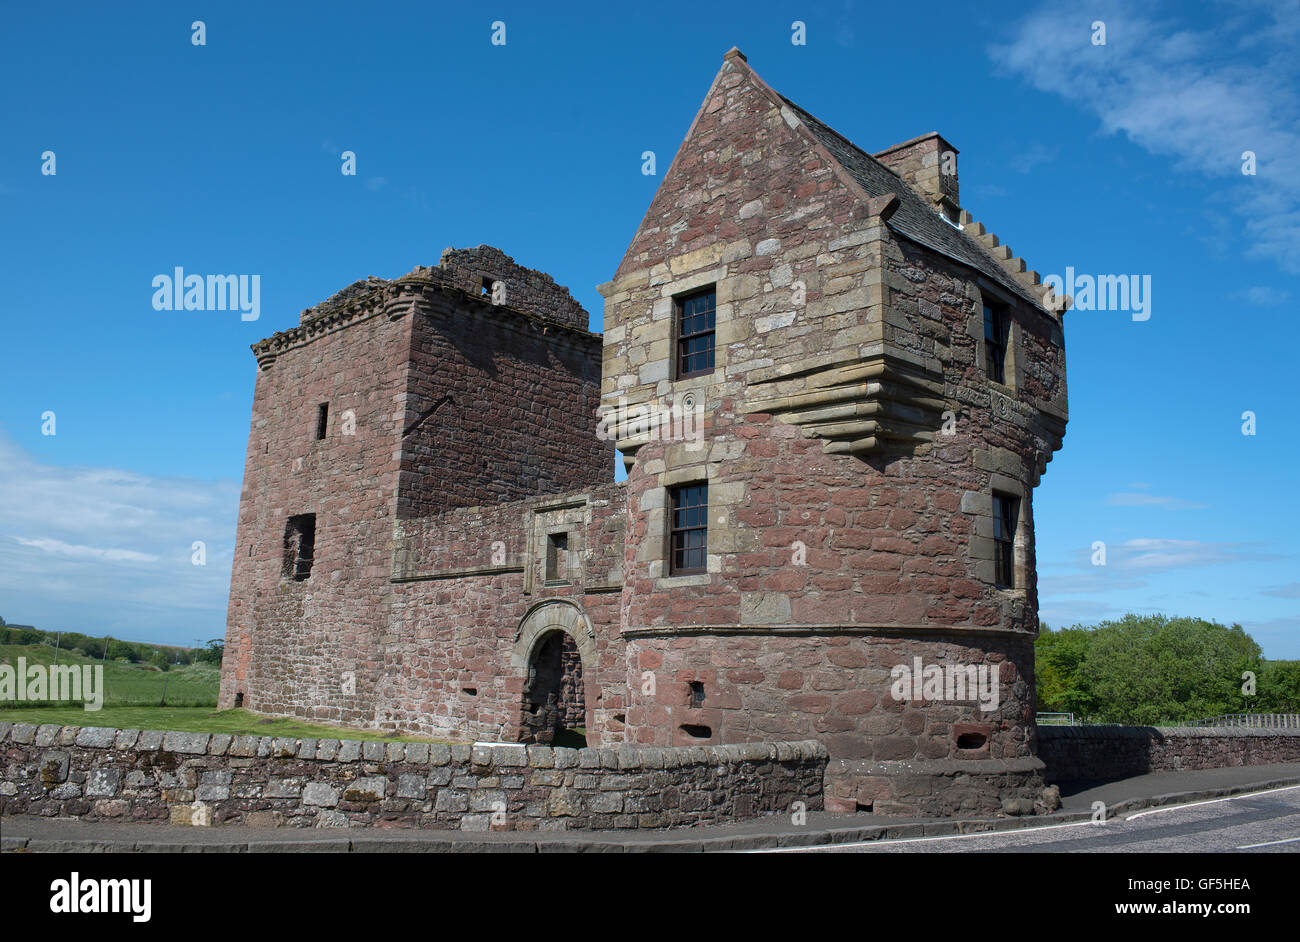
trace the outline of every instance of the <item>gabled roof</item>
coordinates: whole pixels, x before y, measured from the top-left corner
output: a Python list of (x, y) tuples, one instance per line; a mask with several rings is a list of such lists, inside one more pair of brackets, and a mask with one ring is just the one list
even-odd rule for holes
[(778, 93), (773, 93), (790, 108), (851, 178), (872, 198), (895, 193), (900, 205), (885, 223), (889, 228), (911, 240), (977, 270), (1007, 290), (1043, 311), (1042, 302), (1014, 278), (975, 240), (945, 220), (899, 175), (798, 105)]

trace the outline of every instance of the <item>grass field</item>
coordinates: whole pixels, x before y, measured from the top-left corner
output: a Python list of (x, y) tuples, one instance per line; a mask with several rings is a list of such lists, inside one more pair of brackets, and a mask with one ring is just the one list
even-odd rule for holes
[(360, 730), (309, 723), (289, 718), (266, 718), (242, 709), (217, 711), (209, 707), (160, 707), (106, 706), (98, 711), (88, 711), (77, 706), (15, 709), (0, 709), (0, 722), (159, 730), (326, 739), (383, 740), (409, 742), (447, 742), (426, 737), (393, 735), (373, 730)]
[[(142, 664), (100, 660), (59, 651), (59, 665), (104, 665), (104, 706), (98, 711), (88, 711), (79, 703), (65, 704), (0, 702), (0, 722), (218, 733), (291, 737), (424, 742), (437, 741), (426, 737), (393, 735), (375, 730), (359, 730), (281, 718), (267, 718), (243, 709), (215, 710), (219, 685), (219, 668), (208, 664), (177, 666), (166, 673)], [(17, 666), (19, 657), (25, 658), (27, 666), (55, 664), (55, 648), (42, 644), (24, 645), (0, 645), (0, 663)]]
[[(176, 667), (164, 672), (145, 664), (134, 664), (111, 660), (103, 662), (95, 658), (73, 654), (62, 650), (57, 653), (57, 664), (64, 665), (104, 665), (104, 706), (158, 706), (165, 698), (167, 706), (216, 707), (220, 670), (212, 664), (196, 664)], [(0, 645), (0, 664), (10, 664), (16, 668), (20, 657), (25, 658), (27, 665), (53, 665), (55, 661), (55, 648), (45, 644)], [(17, 709), (29, 708), (46, 709), (45, 705), (28, 707), (20, 703), (0, 702), (0, 708)]]

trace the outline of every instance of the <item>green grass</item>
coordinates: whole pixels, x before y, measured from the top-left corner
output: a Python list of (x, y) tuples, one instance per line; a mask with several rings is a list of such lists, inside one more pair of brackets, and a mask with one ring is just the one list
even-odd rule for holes
[(447, 742), (424, 737), (391, 734), (374, 730), (358, 730), (312, 723), (286, 718), (267, 718), (243, 709), (216, 711), (209, 707), (168, 707), (106, 706), (98, 711), (86, 711), (80, 707), (54, 707), (0, 709), (0, 722), (103, 727), (125, 729), (141, 729), (327, 739), (378, 740), (409, 742)]
[[(56, 662), (61, 665), (103, 665), (104, 706), (157, 706), (165, 698), (168, 706), (216, 707), (220, 673), (216, 665), (200, 664), (174, 667), (165, 672), (144, 664), (133, 664), (110, 660), (105, 663), (96, 658), (70, 653), (66, 650), (59, 650)], [(50, 665), (55, 664), (55, 648), (47, 644), (13, 645), (0, 645), (0, 664), (7, 663), (17, 667), (19, 657), (25, 658), (28, 666), (37, 664)], [(8, 709), (46, 709), (46, 704), (28, 708), (23, 703), (4, 702), (0, 707)]]

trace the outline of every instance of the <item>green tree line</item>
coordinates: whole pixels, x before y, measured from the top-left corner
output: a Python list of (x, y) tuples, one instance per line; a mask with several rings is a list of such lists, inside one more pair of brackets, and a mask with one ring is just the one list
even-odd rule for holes
[(133, 663), (148, 663), (164, 671), (173, 666), (202, 663), (220, 666), (224, 643), (219, 639), (210, 640), (202, 647), (190, 648), (168, 646), (86, 635), (78, 632), (58, 632), (39, 629), (33, 626), (8, 624), (0, 617), (0, 644), (30, 645), (45, 644), (73, 655), (110, 660), (123, 660)]
[(1055, 630), (1043, 623), (1035, 645), (1037, 706), (1040, 712), (1067, 712), (1089, 722), (1153, 725), (1170, 722), (1198, 720), (1229, 713), (1300, 713), (1300, 661), (1272, 661), (1262, 658), (1262, 649), (1238, 624), (1228, 626), (1198, 618), (1129, 614), (1118, 620)]

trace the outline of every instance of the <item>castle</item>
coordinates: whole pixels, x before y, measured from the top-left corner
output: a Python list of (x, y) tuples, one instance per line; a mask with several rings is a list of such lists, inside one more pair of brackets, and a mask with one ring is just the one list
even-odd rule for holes
[[(253, 348), (259, 365), (238, 525), (219, 704), (326, 722), (492, 742), (566, 743), (581, 729), (590, 745), (668, 746), (818, 740), (827, 748), (826, 808), (924, 814), (1044, 810), (1042, 765), (1035, 753), (1033, 642), (1038, 629), (1032, 494), (1067, 425), (1063, 308), (1009, 249), (960, 208), (955, 148), (934, 132), (870, 155), (767, 86), (731, 49), (612, 279), (604, 285), (604, 336), (588, 332), (588, 314), (560, 285), (488, 246), (444, 252), (438, 266), (353, 284)], [(994, 697), (921, 684), (928, 668), (990, 680)], [(916, 666), (915, 690), (898, 696), (899, 669)], [(616, 449), (624, 456), (627, 481), (611, 482)]]

